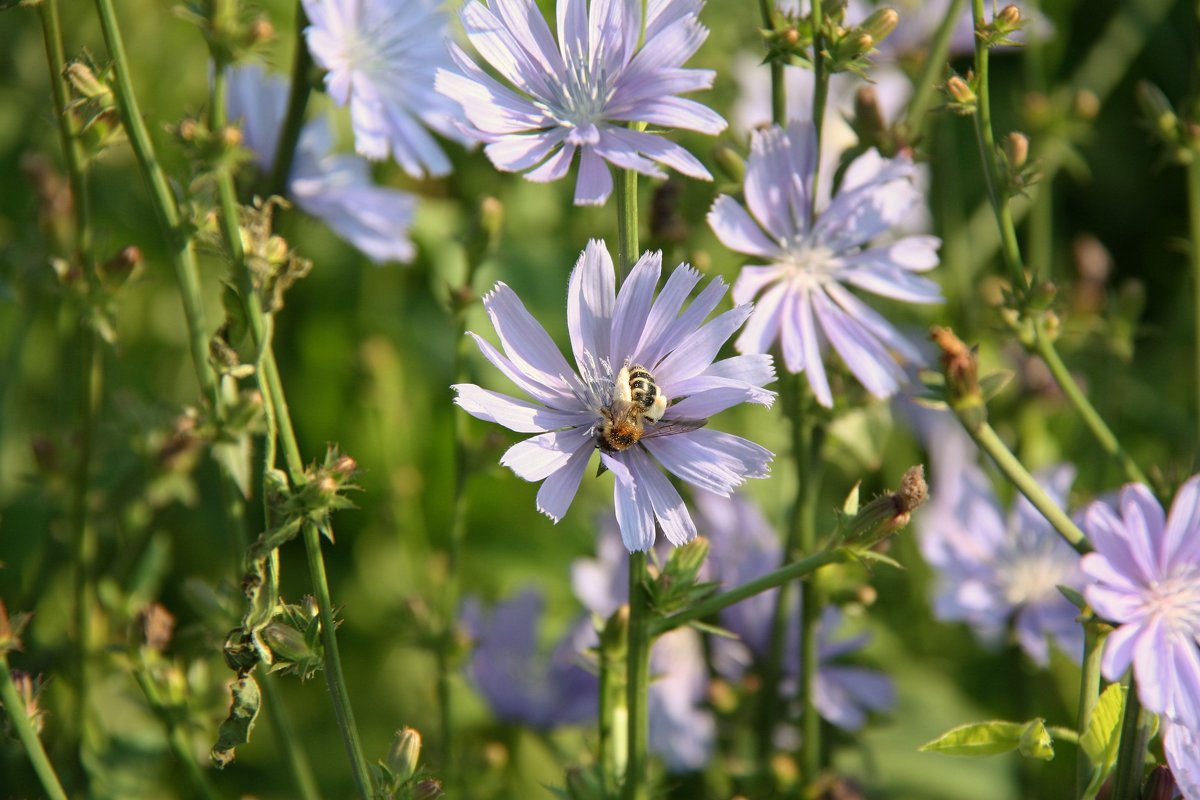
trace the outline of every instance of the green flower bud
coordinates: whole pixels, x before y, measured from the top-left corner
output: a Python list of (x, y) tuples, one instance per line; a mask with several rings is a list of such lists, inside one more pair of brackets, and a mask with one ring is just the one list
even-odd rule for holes
[(1028, 160), (1029, 148), (1029, 140), (1025, 135), (1019, 132), (1011, 132), (1003, 141), (1003, 151), (1009, 165), (1014, 169), (1018, 170), (1025, 166)]
[(421, 735), (416, 729), (405, 727), (397, 732), (387, 758), (386, 765), (400, 783), (407, 782), (416, 772), (418, 766), (422, 742)]
[(886, 39), (897, 27), (899, 20), (899, 14), (892, 8), (884, 7), (876, 10), (859, 26), (862, 31), (868, 35), (876, 45)]
[(712, 154), (718, 167), (729, 180), (739, 183), (744, 182), (746, 168), (743, 156), (729, 144), (724, 142), (719, 142), (713, 147)]

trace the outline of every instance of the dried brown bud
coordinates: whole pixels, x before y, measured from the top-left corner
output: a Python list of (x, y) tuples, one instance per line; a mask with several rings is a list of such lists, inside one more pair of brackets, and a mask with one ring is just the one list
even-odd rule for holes
[(175, 620), (165, 607), (155, 602), (142, 612), (142, 626), (144, 642), (151, 649), (160, 652), (164, 651), (169, 644), (171, 640)]

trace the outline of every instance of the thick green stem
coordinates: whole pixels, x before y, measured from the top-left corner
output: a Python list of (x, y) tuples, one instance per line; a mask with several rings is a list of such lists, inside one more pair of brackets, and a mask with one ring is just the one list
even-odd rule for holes
[(22, 744), (47, 797), (53, 800), (67, 800), (67, 796), (47, 755), (28, 715), (27, 710), (15, 686), (6, 657), (0, 657), (0, 701), (7, 713), (10, 726)]
[[(989, 45), (977, 36), (975, 40), (975, 69), (977, 81), (976, 93), (977, 99), (974, 121), (977, 142), (989, 197), (1000, 233), (1002, 257), (1019, 296), (1023, 296), (1028, 288), (1006, 187), (1002, 185), (991, 118), (989, 80)], [(983, 0), (972, 0), (975, 29), (980, 31), (985, 25)]]
[(923, 127), (924, 117), (935, 94), (937, 85), (945, 69), (953, 32), (961, 15), (965, 0), (952, 0), (933, 38), (928, 55), (919, 77), (914, 85), (914, 91), (905, 114), (906, 137), (911, 141)]
[(310, 573), (311, 582), (320, 615), (322, 638), (325, 650), (324, 671), (338, 725), (352, 769), (357, 791), (362, 800), (369, 800), (374, 797), (372, 783), (363, 752), (353, 713), (341, 663), (336, 634), (336, 627), (321, 548), (320, 533), (315, 524), (304, 524), (303, 535)]
[(628, 725), (626, 698), (622, 694), (624, 670), (620, 662), (620, 656), (611, 637), (602, 636), (599, 660), (599, 709), (597, 758), (601, 769), (600, 773), (604, 797), (614, 796), (621, 783), (621, 773), (626, 765), (627, 742), (622, 740)]
[[(1107, 454), (1118, 462), (1128, 481), (1154, 486), (1129, 455), (1124, 451), (1115, 435), (1107, 425), (1075, 381), (1054, 346), (1052, 337), (1046, 333), (1044, 320), (1039, 319), (1036, 324), (1035, 349), (1050, 371), (1059, 386), (1080, 417)], [(1155, 486), (1156, 492), (1162, 488)]]
[(637, 172), (632, 170), (618, 170), (617, 181), (616, 203), (618, 219), (617, 269), (617, 285), (620, 286), (639, 257), (639, 236), (638, 219)]
[[(782, 126), (787, 125), (787, 98), (785, 76), (785, 65), (779, 59), (772, 59), (769, 64), (771, 76), (771, 96), (772, 120), (774, 124)], [(760, 13), (764, 30), (774, 31), (774, 17), (772, 0), (759, 0)]]
[(1131, 674), (1126, 693), (1126, 700), (1111, 795), (1111, 800), (1139, 800), (1145, 764), (1144, 759), (1150, 733), (1149, 718), (1143, 713), (1137, 691), (1136, 680)]
[(990, 456), (1007, 478), (1034, 506), (1047, 520), (1063, 539), (1081, 554), (1089, 552), (1093, 549), (1085, 535), (1071, 519), (1069, 515), (1046, 493), (1016, 456), (1010, 451), (991, 427), (985, 422), (975, 428), (966, 420), (962, 420), (964, 427), (981, 449)]
[(629, 604), (630, 610), (627, 657), (627, 702), (628, 724), (627, 744), (628, 750), (625, 779), (622, 794), (623, 800), (647, 800), (650, 796), (646, 772), (649, 725), (648, 710), (649, 663), (652, 638), (650, 634), (649, 597), (645, 584), (647, 556), (645, 552), (640, 551), (629, 554)]
[(1196, 383), (1197, 438), (1200, 438), (1200, 152), (1197, 152), (1186, 168), (1187, 175), (1189, 212), (1190, 256), (1193, 281), (1193, 306), (1195, 343), (1195, 365), (1193, 379)]
[(822, 551), (798, 560), (731, 590), (711, 596), (687, 609), (654, 621), (650, 627), (651, 635), (656, 637), (681, 626), (704, 619), (732, 605), (766, 591), (806, 577), (820, 568), (830, 564), (852, 562), (855, 557), (852, 551), (840, 548)]
[(311, 90), (310, 73), (313, 63), (303, 32), (309, 23), (301, 2), (296, 3), (296, 37), (289, 98), (283, 126), (280, 131), (274, 162), (267, 191), (268, 195), (285, 195), (288, 178), (303, 125), (306, 107)]
[(189, 345), (196, 374), (204, 396), (214, 410), (219, 406), (219, 391), (215, 374), (208, 360), (208, 336), (206, 332), (196, 260), (191, 239), (183, 234), (175, 199), (164, 171), (158, 160), (134, 92), (129, 72), (129, 65), (120, 31), (111, 0), (95, 0), (104, 38), (113, 62), (116, 95), (123, 125), (142, 173), (150, 188), (155, 212), (167, 240), (182, 298), (189, 336)]
[[(1081, 737), (1086, 734), (1092, 713), (1098, 701), (1101, 679), (1100, 671), (1105, 634), (1101, 632), (1100, 627), (1097, 623), (1089, 619), (1083, 623), (1085, 638), (1084, 656), (1080, 681), (1080, 690), (1077, 717), (1077, 733)], [(1076, 750), (1076, 798), (1083, 797), (1091, 781), (1092, 767), (1090, 760), (1081, 747)]]
[(813, 160), (813, 171), (810, 189), (810, 219), (815, 223), (817, 212), (817, 201), (819, 190), (823, 120), (827, 101), (829, 77), (826, 68), (823, 51), (823, 17), (822, 0), (812, 0), (811, 18), (813, 35), (813, 60), (814, 82), (812, 118), (817, 144), (816, 151), (817, 155)]

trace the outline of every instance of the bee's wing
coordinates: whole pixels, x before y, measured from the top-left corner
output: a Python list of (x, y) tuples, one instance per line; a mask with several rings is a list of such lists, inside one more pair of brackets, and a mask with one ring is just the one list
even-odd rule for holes
[(706, 426), (708, 419), (693, 420), (685, 419), (674, 419), (661, 422), (652, 426), (646, 426), (642, 435), (642, 440), (690, 432)]

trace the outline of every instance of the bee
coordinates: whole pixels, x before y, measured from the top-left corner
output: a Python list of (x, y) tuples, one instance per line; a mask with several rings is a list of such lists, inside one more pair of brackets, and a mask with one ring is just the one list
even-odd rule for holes
[[(639, 365), (626, 366), (618, 374), (612, 403), (601, 411), (602, 420), (597, 432), (597, 445), (601, 451), (609, 454), (624, 451), (644, 439), (689, 432), (704, 426), (708, 420), (673, 420), (659, 424), (669, 402), (647, 369)], [(605, 470), (602, 464), (598, 475)]]

